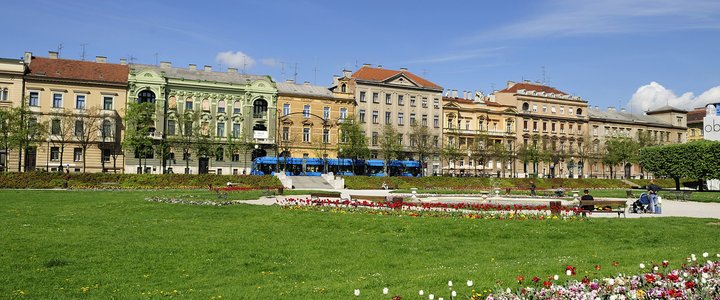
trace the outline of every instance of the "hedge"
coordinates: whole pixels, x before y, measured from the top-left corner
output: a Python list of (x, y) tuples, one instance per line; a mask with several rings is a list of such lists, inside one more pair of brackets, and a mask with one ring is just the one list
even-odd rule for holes
[(486, 190), (494, 188), (529, 189), (530, 181), (534, 180), (535, 184), (538, 189), (547, 189), (556, 188), (561, 186), (566, 189), (605, 188), (628, 188), (632, 187), (622, 180), (612, 179), (574, 179), (556, 178), (552, 179), (506, 178), (500, 178), (452, 177), (445, 177), (439, 176), (415, 178), (411, 177), (379, 177), (357, 176), (344, 177), (347, 189), (380, 189), (384, 181), (390, 187), (394, 189), (406, 189), (410, 188), (431, 189), (466, 190), (482, 189)]
[(237, 186), (245, 188), (272, 189), (281, 188), (283, 184), (274, 176), (226, 175), (200, 174), (193, 175), (185, 174), (166, 174), (162, 175), (150, 174), (127, 174), (73, 173), (66, 174), (42, 172), (28, 172), (26, 173), (0, 173), (0, 188), (35, 189), (63, 188), (67, 182), (67, 188), (80, 189), (90, 188), (95, 189), (172, 189), (195, 188), (219, 187), (226, 186), (226, 182), (231, 182)]

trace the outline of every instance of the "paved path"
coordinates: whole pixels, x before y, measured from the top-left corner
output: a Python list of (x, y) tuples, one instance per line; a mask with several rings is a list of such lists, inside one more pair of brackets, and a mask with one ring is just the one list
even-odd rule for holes
[[(669, 217), (684, 217), (707, 218), (716, 218), (720, 219), (720, 203), (706, 203), (686, 201), (680, 201), (668, 200), (662, 199), (662, 214), (640, 214), (628, 213), (627, 218)], [(387, 196), (391, 194), (389, 190), (356, 190), (340, 189), (342, 190), (327, 189), (327, 191), (339, 191), (343, 198), (349, 198), (350, 194), (359, 195)], [(244, 201), (249, 204), (264, 205), (272, 205), (276, 203), (276, 197), (263, 197), (257, 200)], [(617, 218), (616, 214), (604, 214), (592, 214), (591, 217), (612, 217)], [(292, 196), (278, 196), (282, 198), (306, 198), (310, 195), (294, 195)], [(530, 201), (536, 201), (544, 203), (553, 199), (534, 198), (536, 199), (523, 199)], [(631, 199), (627, 201), (629, 207), (634, 200)], [(453, 195), (447, 195), (450, 197)]]

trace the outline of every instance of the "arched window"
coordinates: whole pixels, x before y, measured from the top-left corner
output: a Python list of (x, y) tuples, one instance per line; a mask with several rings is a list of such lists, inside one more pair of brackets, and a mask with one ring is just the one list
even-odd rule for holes
[(235, 101), (233, 105), (233, 114), (241, 114), (242, 109), (242, 105), (241, 101)]
[(137, 99), (137, 103), (155, 103), (155, 101), (156, 97), (154, 92), (148, 90), (144, 90), (139, 93)]
[(263, 118), (267, 112), (268, 106), (268, 104), (266, 100), (262, 99), (258, 99), (254, 101), (253, 106), (253, 118)]
[(522, 110), (525, 111), (529, 111), (529, 104), (526, 102), (525, 101), (522, 105)]
[(204, 99), (202, 102), (202, 110), (205, 111), (210, 111), (210, 103), (208, 99)]
[(342, 93), (346, 93), (347, 91), (347, 85), (343, 83), (341, 86), (341, 91)]
[(579, 108), (576, 110), (576, 114), (578, 115), (582, 115), (582, 110), (583, 109)]
[(176, 109), (177, 105), (177, 101), (176, 97), (170, 97), (168, 102), (169, 102), (168, 108), (169, 107), (171, 109)]
[(226, 105), (224, 100), (219, 100), (217, 106), (217, 112), (220, 113), (225, 113), (226, 107), (225, 107)]

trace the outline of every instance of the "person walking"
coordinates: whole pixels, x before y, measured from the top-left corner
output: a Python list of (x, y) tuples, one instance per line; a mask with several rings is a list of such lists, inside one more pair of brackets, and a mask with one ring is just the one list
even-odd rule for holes
[(531, 180), (530, 183), (530, 193), (532, 197), (536, 197), (536, 186), (534, 182), (534, 181)]
[(651, 213), (655, 213), (659, 212), (658, 207), (657, 208), (658, 203), (657, 201), (658, 197), (657, 193), (661, 190), (661, 189), (662, 188), (655, 184), (655, 180), (653, 178), (650, 183), (647, 187), (650, 203), (650, 209)]

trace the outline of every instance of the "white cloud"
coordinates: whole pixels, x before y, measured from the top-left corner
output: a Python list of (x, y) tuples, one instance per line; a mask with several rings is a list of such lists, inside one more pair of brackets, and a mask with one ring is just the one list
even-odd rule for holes
[(224, 51), (226, 52), (221, 52), (216, 55), (216, 61), (224, 65), (225, 66), (233, 68), (246, 69), (252, 68), (255, 64), (255, 60), (251, 57), (240, 51), (232, 52), (234, 51)]
[(709, 103), (719, 102), (720, 98), (720, 86), (712, 87), (696, 97), (691, 91), (678, 96), (673, 91), (668, 89), (656, 82), (651, 83), (638, 88), (627, 105), (629, 109), (636, 112), (649, 110), (661, 107), (667, 105), (687, 110), (691, 110), (695, 108), (702, 107)]
[(637, 32), (661, 32), (675, 30), (700, 29), (719, 29), (720, 2), (712, 0), (689, 0), (685, 1), (665, 0), (613, 0), (593, 1), (557, 0), (542, 4), (542, 8), (525, 17), (516, 18), (521, 21), (490, 30), (468, 38), (467, 43), (482, 42), (489, 38), (504, 38), (515, 39), (602, 34)]
[(260, 60), (262, 64), (263, 64), (270, 67), (280, 67), (282, 64), (282, 62), (276, 59), (272, 58), (265, 58)]

